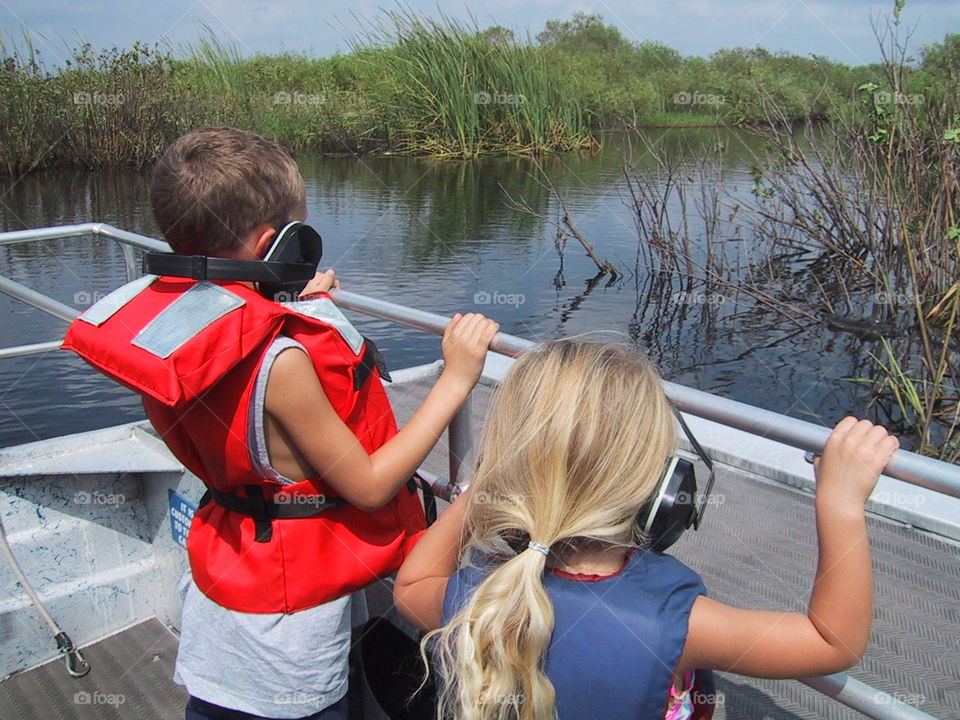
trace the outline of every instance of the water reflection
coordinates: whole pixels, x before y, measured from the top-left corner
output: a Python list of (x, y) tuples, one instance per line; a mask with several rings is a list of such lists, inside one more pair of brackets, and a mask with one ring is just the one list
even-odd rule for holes
[[(602, 153), (543, 157), (541, 166), (563, 197), (578, 228), (604, 258), (612, 260), (626, 272), (612, 284), (573, 242), (558, 255), (551, 220), (559, 210), (528, 159), (488, 158), (466, 161), (408, 158), (298, 157), (308, 188), (309, 219), (325, 238), (325, 264), (333, 264), (348, 289), (444, 313), (479, 310), (497, 318), (505, 331), (537, 340), (604, 331), (604, 337), (624, 339), (649, 352), (668, 378), (775, 410), (828, 423), (865, 404), (866, 390), (841, 378), (865, 374), (874, 343), (812, 322), (792, 320), (732, 288), (684, 282), (676, 273), (653, 272), (654, 258), (638, 247), (623, 170), (624, 158), (640, 173), (654, 177), (659, 169), (649, 147), (626, 134), (609, 138)], [(141, 418), (139, 400), (63, 352), (0, 362), (0, 446)], [(147, 206), (148, 175), (139, 171), (39, 172), (0, 188), (0, 228), (7, 230), (99, 220), (155, 237), (157, 233)], [(0, 273), (78, 307), (125, 281), (122, 253), (112, 243), (75, 239), (0, 247)], [(790, 287), (800, 299), (831, 291), (831, 269), (795, 256), (762, 257), (731, 221), (719, 239), (728, 264), (758, 281)], [(751, 172), (761, 141), (736, 131), (692, 130), (648, 132), (651, 143), (691, 157), (722, 154), (722, 180), (733, 196), (751, 191)], [(362, 331), (376, 338), (394, 368), (433, 360), (440, 354), (437, 338), (372, 319), (358, 319)], [(5, 345), (49, 340), (63, 333), (65, 324), (0, 296), (0, 324)], [(515, 211), (505, 200), (505, 192), (543, 217)], [(705, 264), (711, 257), (705, 246), (696, 257)]]

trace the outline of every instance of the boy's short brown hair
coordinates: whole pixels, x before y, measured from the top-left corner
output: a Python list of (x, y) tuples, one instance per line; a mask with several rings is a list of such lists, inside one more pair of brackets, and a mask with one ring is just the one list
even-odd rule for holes
[(287, 223), (304, 200), (305, 192), (303, 181), (296, 163), (287, 151), (278, 144), (253, 132), (227, 127), (209, 127), (195, 130), (183, 135), (169, 146), (154, 168), (150, 193), (151, 205), (156, 222), (168, 243), (178, 254), (230, 255), (242, 247), (243, 239), (261, 223), (267, 222), (279, 227)]

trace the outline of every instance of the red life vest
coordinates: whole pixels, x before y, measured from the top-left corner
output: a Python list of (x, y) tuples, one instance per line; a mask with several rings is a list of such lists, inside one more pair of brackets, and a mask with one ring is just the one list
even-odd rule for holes
[[(320, 496), (335, 496), (319, 476), (287, 486), (259, 476), (251, 459), (249, 417), (259, 366), (269, 345), (280, 333), (301, 343), (308, 352), (330, 404), (370, 454), (397, 433), (393, 412), (372, 361), (373, 350), (326, 296), (288, 308), (265, 299), (241, 283), (146, 276), (115, 291), (85, 312), (70, 328), (63, 344), (113, 379), (142, 394), (147, 417), (178, 459), (213, 491), (241, 498), (262, 494), (267, 502), (317, 506)], [(193, 577), (201, 591), (221, 606), (248, 613), (296, 612), (356, 591), (397, 569), (425, 528), (424, 511), (415, 490), (407, 485), (382, 509), (368, 513), (346, 504), (310, 517), (269, 520), (269, 541), (257, 537), (258, 524), (251, 516), (229, 510), (217, 502), (202, 503), (192, 522), (187, 546)]]

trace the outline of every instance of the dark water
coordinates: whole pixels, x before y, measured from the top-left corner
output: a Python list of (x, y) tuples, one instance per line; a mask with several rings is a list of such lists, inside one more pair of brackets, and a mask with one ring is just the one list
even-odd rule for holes
[[(597, 268), (572, 241), (567, 247), (561, 265), (551, 224), (509, 206), (505, 193), (548, 219), (557, 219), (558, 206), (548, 190), (532, 176), (528, 160), (503, 158), (466, 161), (405, 158), (298, 158), (308, 187), (309, 220), (325, 238), (325, 265), (333, 265), (347, 289), (446, 314), (479, 310), (497, 318), (505, 332), (536, 340), (604, 331), (598, 338), (629, 340), (650, 353), (668, 379), (777, 411), (830, 425), (847, 412), (863, 412), (868, 392), (843, 378), (864, 375), (875, 344), (816, 323), (802, 327), (725, 291), (681, 287), (680, 281), (655, 277), (638, 259), (636, 230), (625, 192), (621, 159), (629, 156), (641, 173), (653, 172), (652, 158), (614, 137), (599, 155), (546, 158), (542, 165), (563, 198), (578, 228), (602, 255), (628, 271), (613, 284), (592, 281)], [(138, 397), (111, 383), (62, 350), (41, 355), (0, 361), (0, 447), (142, 418)], [(157, 237), (147, 204), (147, 174), (133, 171), (58, 171), (33, 174), (0, 187), (0, 228), (6, 230), (96, 221)], [(109, 241), (73, 239), (0, 247), (0, 273), (79, 308), (125, 281), (122, 252)], [(672, 131), (652, 138), (666, 147), (694, 141), (708, 150), (721, 143), (725, 149), (724, 180), (728, 193), (748, 195), (755, 140), (738, 132)], [(439, 338), (357, 317), (361, 331), (375, 338), (393, 367), (433, 361), (439, 354)], [(65, 323), (0, 295), (0, 328), (3, 346), (62, 338)]]

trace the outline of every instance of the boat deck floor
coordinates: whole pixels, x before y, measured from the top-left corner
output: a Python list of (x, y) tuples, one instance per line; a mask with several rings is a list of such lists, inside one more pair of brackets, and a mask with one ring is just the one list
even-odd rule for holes
[[(960, 546), (884, 518), (870, 517), (868, 521), (874, 570), (875, 606), (871, 639), (865, 658), (848, 674), (942, 719), (960, 718)], [(671, 552), (701, 574), (711, 596), (728, 604), (757, 609), (805, 612), (816, 562), (816, 541), (812, 495), (719, 465), (713, 503), (699, 532), (688, 532)], [(177, 637), (153, 618), (84, 649), (93, 669), (85, 679), (69, 679), (59, 659), (0, 682), (0, 719), (34, 719), (136, 718), (144, 720), (183, 718), (185, 692), (171, 682)], [(719, 675), (717, 719), (784, 720), (863, 717), (856, 712), (795, 681), (766, 681), (727, 674)], [(419, 381), (392, 388), (390, 392), (400, 422), (410, 417), (430, 385)], [(439, 443), (424, 467), (438, 475), (447, 476), (446, 439)], [(474, 408), (478, 431), (492, 391), (482, 387), (475, 393)]]
[(26, 672), (17, 674), (0, 683), (0, 718), (7, 720), (122, 720), (133, 718), (141, 720), (169, 720), (182, 719), (187, 696), (183, 688), (171, 682), (177, 650), (177, 636), (158, 620), (151, 618), (83, 649), (83, 653), (91, 667), (90, 674), (78, 679), (68, 676), (62, 660), (57, 659)]

